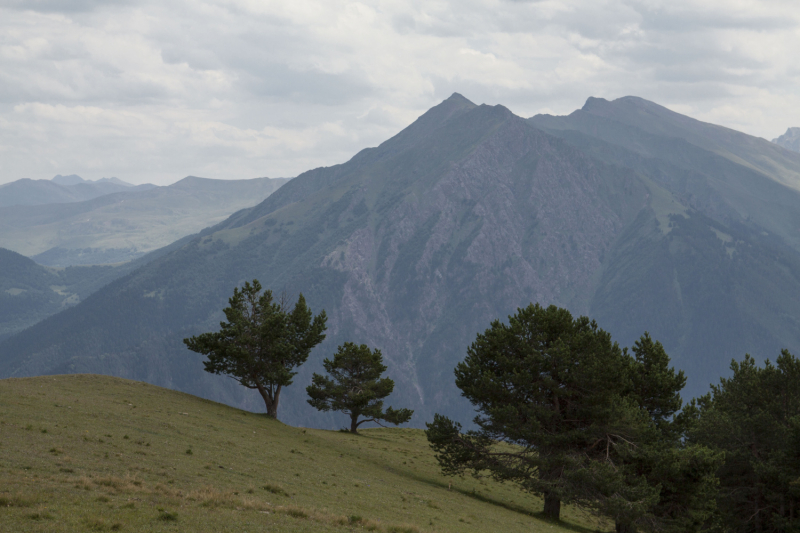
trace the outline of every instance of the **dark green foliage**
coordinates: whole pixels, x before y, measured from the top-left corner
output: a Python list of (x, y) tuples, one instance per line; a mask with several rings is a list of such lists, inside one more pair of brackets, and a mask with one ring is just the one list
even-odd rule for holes
[(721, 379), (709, 395), (700, 398), (687, 417), (694, 420), (694, 426), (689, 433), (692, 441), (720, 450), (726, 455), (724, 465), (719, 469), (720, 489), (718, 499), (720, 521), (724, 531), (747, 533), (775, 532), (782, 533), (800, 531), (800, 360), (784, 349), (774, 365), (768, 359), (761, 368), (749, 354), (740, 362), (731, 362), (732, 377)]
[(318, 316), (313, 316), (301, 293), (293, 310), (289, 310), (287, 301), (283, 298), (279, 301), (274, 301), (270, 289), (261, 294), (261, 285), (256, 279), (252, 284), (246, 282), (241, 290), (236, 288), (224, 312), (228, 322), (220, 322), (220, 332), (203, 334), (183, 340), (189, 349), (207, 356), (208, 360), (203, 363), (208, 373), (229, 375), (247, 388), (258, 390), (264, 401), (269, 415), (276, 417), (281, 390), (292, 383), (292, 379), (297, 373), (294, 369), (306, 361), (312, 348), (323, 341), (327, 318), (324, 309)]
[(387, 368), (383, 363), (380, 350), (372, 350), (365, 344), (358, 346), (351, 342), (347, 342), (339, 347), (332, 360), (326, 358), (322, 363), (330, 377), (314, 374), (311, 385), (306, 389), (310, 397), (308, 403), (317, 409), (323, 411), (340, 411), (350, 416), (351, 420), (350, 432), (355, 433), (362, 423), (383, 421), (396, 425), (408, 422), (414, 411), (405, 408), (397, 409), (390, 407), (383, 409), (383, 400), (394, 390), (394, 381), (388, 378), (380, 378)]
[(661, 343), (652, 339), (646, 332), (632, 347), (633, 357), (631, 372), (632, 389), (630, 393), (638, 404), (647, 411), (655, 425), (664, 433), (669, 435), (673, 429), (672, 424), (672, 417), (681, 409), (682, 403), (680, 392), (687, 381), (683, 371), (676, 372), (674, 368), (669, 366), (670, 360)]
[(674, 419), (682, 407), (680, 392), (686, 381), (683, 371), (677, 372), (670, 365), (670, 360), (662, 345), (645, 333), (632, 347), (630, 374), (631, 389), (624, 394), (633, 399), (637, 405), (647, 413), (652, 426), (639, 434), (639, 446), (620, 448), (615, 462), (633, 484), (644, 478), (648, 485), (660, 488), (658, 499), (645, 515), (631, 516), (623, 512), (615, 513), (618, 532), (634, 531), (637, 527), (678, 533), (702, 530), (714, 512), (717, 483), (715, 472), (721, 463), (722, 455), (701, 445), (689, 445), (684, 440), (686, 425), (683, 418)]
[(466, 360), (456, 367), (456, 384), (481, 414), (474, 420), (480, 430), (461, 433), (459, 424), (438, 415), (428, 427), (428, 437), (446, 474), (454, 474), (466, 470), (487, 471), (497, 479), (515, 481), (525, 490), (545, 495), (545, 516), (558, 519), (561, 501), (614, 513), (626, 509), (629, 514), (642, 515), (657, 501), (658, 491), (642, 482), (630, 483), (613, 464), (615, 450), (631, 447), (648, 423), (645, 413), (630, 399), (621, 396), (629, 382), (627, 359), (609, 335), (586, 317), (573, 318), (567, 310), (552, 306), (544, 308), (537, 304), (519, 310), (505, 325), (497, 321), (470, 346)]
[(159, 510), (158, 520), (169, 522), (178, 521), (178, 514), (160, 509)]
[(452, 476), (467, 471), (517, 483), (524, 490), (545, 495), (544, 515), (558, 519), (561, 502), (573, 503), (615, 519), (619, 533), (645, 530), (694, 531), (713, 511), (714, 472), (719, 457), (702, 446), (683, 446), (680, 426), (671, 420), (682, 404), (679, 394), (686, 378), (669, 366), (669, 359), (662, 346), (646, 334), (635, 344), (632, 357), (611, 341), (610, 335), (584, 316), (574, 319), (568, 311), (552, 306), (544, 308), (537, 304), (518, 311), (506, 325), (497, 321), (469, 347), (467, 358), (456, 367), (456, 384), (481, 414), (474, 420), (480, 430), (461, 432), (461, 425), (437, 414), (426, 432), (444, 473)]

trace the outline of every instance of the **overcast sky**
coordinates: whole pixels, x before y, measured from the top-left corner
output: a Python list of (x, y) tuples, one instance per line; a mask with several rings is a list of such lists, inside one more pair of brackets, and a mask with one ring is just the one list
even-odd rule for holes
[(800, 124), (800, 3), (796, 0), (452, 0), (406, 0), (353, 2), (333, 0), (0, 0), (0, 184), (22, 178), (49, 179), (54, 175), (76, 173), (87, 179), (115, 176), (130, 182), (168, 184), (188, 175), (228, 179), (293, 176), (307, 169), (344, 162), (362, 148), (379, 144), (456, 91), (477, 103), (503, 104), (522, 117), (539, 113), (566, 114), (582, 106), (587, 97), (640, 96), (694, 117), (771, 139)]

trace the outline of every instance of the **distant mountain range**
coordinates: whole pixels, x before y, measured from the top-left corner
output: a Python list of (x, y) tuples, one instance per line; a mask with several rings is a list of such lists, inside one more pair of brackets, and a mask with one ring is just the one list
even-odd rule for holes
[(800, 152), (800, 127), (790, 127), (785, 134), (771, 141), (785, 148), (796, 152)]
[[(119, 180), (88, 182), (93, 187), (111, 187), (116, 191), (86, 200), (43, 205), (19, 205), (0, 207), (0, 246), (32, 258), (42, 265), (63, 267), (74, 265), (109, 264), (129, 261), (223, 220), (239, 209), (251, 207), (266, 198), (288, 180), (282, 179), (218, 180), (188, 177), (167, 187), (120, 185)], [(75, 176), (56, 176), (55, 182), (22, 180), (0, 188), (0, 199), (7, 203), (4, 191), (13, 186), (50, 184), (56, 187), (80, 187), (88, 183)], [(33, 203), (35, 187), (26, 191)]]
[(79, 202), (116, 192), (127, 191), (141, 191), (153, 188), (156, 185), (148, 184), (136, 186), (115, 178), (104, 178), (96, 181), (86, 180), (76, 175), (62, 176), (58, 175), (50, 180), (41, 180), (21, 179), (13, 182), (0, 185), (0, 207), (41, 205), (45, 204)]
[(144, 380), (257, 410), (260, 403), (229, 380), (204, 374), (200, 357), (183, 347), (183, 337), (217, 328), (232, 288), (254, 278), (276, 291), (303, 292), (313, 310), (326, 309), (329, 317), (328, 339), (316, 349), (282, 399), (281, 418), (294, 424), (335, 427), (337, 419), (316, 412), (304, 402), (305, 386), (337, 344), (349, 340), (381, 348), (396, 386), (392, 402), (415, 409), (418, 426), (438, 411), (468, 422), (473, 412), (455, 389), (452, 370), (478, 332), (530, 302), (560, 305), (597, 319), (622, 345), (629, 345), (646, 330), (664, 343), (674, 362), (689, 375), (688, 395), (698, 394), (725, 373), (730, 360), (751, 352), (756, 358), (775, 357), (783, 346), (800, 354), (800, 155), (764, 140), (695, 120), (634, 96), (611, 101), (593, 98), (571, 116), (520, 118), (501, 106), (476, 105), (456, 93), (379, 147), (363, 150), (346, 163), (302, 173), (261, 202), (178, 244), (80, 302), (0, 344), (0, 377), (70, 372), (97, 372)]

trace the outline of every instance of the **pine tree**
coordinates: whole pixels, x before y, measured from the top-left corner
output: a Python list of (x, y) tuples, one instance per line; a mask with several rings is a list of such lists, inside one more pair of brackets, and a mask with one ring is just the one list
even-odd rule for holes
[(748, 533), (783, 533), (800, 531), (800, 360), (784, 349), (773, 365), (768, 359), (761, 368), (750, 355), (746, 355), (743, 361), (731, 363), (732, 376), (713, 386), (710, 394), (699, 399), (695, 405), (695, 426), (688, 431), (691, 441), (725, 452), (725, 461), (718, 473), (720, 484), (718, 500), (720, 520), (726, 531)]
[(291, 384), (296, 373), (295, 368), (306, 361), (312, 348), (325, 339), (326, 319), (325, 310), (314, 317), (301, 293), (292, 310), (284, 298), (277, 302), (273, 300), (272, 292), (268, 290), (261, 293), (262, 287), (257, 279), (251, 284), (247, 281), (241, 289), (235, 288), (228, 307), (223, 310), (228, 322), (220, 322), (220, 331), (200, 334), (183, 340), (189, 349), (207, 356), (204, 366), (208, 373), (230, 375), (246, 388), (258, 390), (264, 401), (269, 416), (276, 417), (282, 389)]
[(646, 513), (628, 513), (624, 508), (616, 514), (608, 513), (615, 517), (617, 533), (628, 533), (639, 529), (685, 533), (702, 530), (715, 510), (715, 498), (717, 483), (715, 473), (722, 460), (721, 454), (701, 445), (687, 444), (684, 439), (686, 426), (681, 417), (676, 418), (683, 404), (680, 393), (686, 382), (685, 374), (670, 367), (670, 359), (660, 342), (654, 341), (647, 332), (631, 348), (633, 355), (630, 359), (630, 389), (623, 394), (631, 398), (647, 414), (651, 427), (640, 432), (637, 447), (620, 447), (615, 449), (617, 465), (633, 484), (639, 484), (645, 478), (649, 487), (659, 487), (659, 498)]
[(586, 317), (573, 318), (567, 310), (551, 306), (547, 308), (532, 304), (509, 318), (508, 326), (496, 320), (470, 347), (466, 359), (456, 367), (456, 384), (481, 414), (474, 421), (479, 430), (462, 432), (460, 424), (437, 414), (428, 426), (427, 435), (445, 474), (459, 474), (467, 470), (479, 475), (486, 473), (499, 480), (516, 482), (523, 490), (544, 495), (544, 515), (558, 520), (562, 501), (615, 515), (625, 512), (625, 520), (634, 520), (654, 506), (658, 498), (658, 489), (629, 475), (614, 462), (618, 449), (634, 449), (641, 433), (651, 425), (647, 415), (632, 398), (623, 398), (624, 392), (630, 389), (630, 362), (610, 336)]
[(338, 348), (333, 360), (325, 359), (322, 363), (330, 378), (314, 373), (311, 386), (306, 388), (310, 398), (307, 403), (322, 411), (340, 411), (350, 416), (351, 420), (350, 431), (355, 434), (361, 424), (372, 422), (379, 424), (383, 421), (396, 425), (408, 422), (413, 414), (412, 410), (403, 408), (395, 410), (391, 407), (383, 410), (383, 399), (393, 392), (394, 384), (393, 380), (380, 377), (387, 369), (382, 360), (382, 353), (376, 349), (372, 352), (366, 344), (358, 346), (351, 342), (347, 342)]

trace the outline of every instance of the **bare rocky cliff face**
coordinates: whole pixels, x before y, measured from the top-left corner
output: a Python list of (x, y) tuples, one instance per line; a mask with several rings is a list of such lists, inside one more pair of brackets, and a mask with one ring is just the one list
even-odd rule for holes
[(777, 138), (771, 141), (785, 148), (796, 152), (800, 152), (800, 127), (790, 127), (784, 134)]
[[(651, 154), (635, 153), (607, 140), (599, 145), (573, 126), (530, 123), (501, 106), (478, 106), (455, 94), (381, 146), (362, 151), (345, 164), (313, 170), (296, 177), (255, 208), (239, 212), (64, 312), (0, 345), (0, 377), (65, 372), (97, 372), (144, 380), (249, 408), (261, 410), (257, 396), (246, 394), (229, 379), (204, 374), (200, 358), (181, 344), (183, 337), (217, 328), (232, 288), (255, 277), (274, 291), (303, 292), (314, 311), (324, 308), (329, 316), (328, 339), (314, 351), (283, 398), (279, 417), (292, 424), (337, 427), (337, 417), (318, 413), (305, 403), (305, 387), (337, 345), (349, 340), (381, 349), (396, 385), (390, 404), (416, 409), (414, 424), (420, 426), (438, 411), (468, 423), (473, 413), (454, 385), (453, 369), (479, 331), (532, 302), (565, 306), (577, 314), (592, 314), (626, 345), (648, 328), (671, 348), (688, 371), (703, 370), (702, 380), (722, 374), (730, 359), (743, 354), (711, 351), (707, 360), (695, 356), (714, 320), (699, 320), (711, 312), (732, 308), (708, 338), (730, 334), (726, 319), (740, 332), (730, 338), (768, 346), (792, 342), (786, 320), (775, 319), (776, 327), (744, 328), (749, 297), (763, 288), (757, 280), (772, 278), (783, 284), (787, 303), (776, 305), (780, 315), (795, 316), (790, 300), (800, 295), (800, 282), (775, 272), (791, 272), (799, 253), (781, 242), (769, 249), (755, 226), (727, 227), (695, 206), (725, 204), (725, 188), (712, 189), (709, 175), (686, 173), (695, 162), (676, 164), (673, 155), (662, 154), (676, 171)], [(704, 203), (679, 191), (693, 191), (694, 179), (705, 198), (717, 194), (721, 201)], [(773, 263), (757, 262), (765, 253), (780, 259)]]
[[(447, 163), (438, 175), (412, 170), (400, 194), (375, 220), (355, 229), (322, 259), (319, 267), (334, 269), (346, 275), (341, 301), (333, 316), (334, 325), (348, 324), (356, 340), (381, 347), (395, 371), (398, 387), (419, 411), (429, 405), (440, 408), (458, 394), (452, 387), (452, 369), (476, 334), (497, 318), (503, 318), (529, 302), (557, 303), (585, 313), (604, 258), (620, 233), (647, 203), (647, 190), (630, 171), (596, 163), (556, 139), (535, 130), (503, 108), (474, 108), (450, 126), (455, 130), (476, 122), (492, 121), (491, 127), (461, 159)], [(394, 185), (368, 179), (353, 186), (352, 209), (369, 199), (371, 189), (376, 189), (374, 205), (380, 205)], [(425, 159), (427, 149), (420, 149), (418, 158)], [(348, 209), (340, 217), (352, 216)]]

